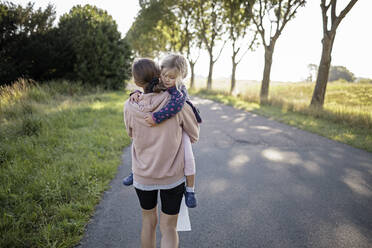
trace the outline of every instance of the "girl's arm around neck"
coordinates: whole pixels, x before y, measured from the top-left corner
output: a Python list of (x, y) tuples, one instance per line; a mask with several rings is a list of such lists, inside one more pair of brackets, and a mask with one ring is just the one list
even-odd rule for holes
[(179, 112), (180, 112), (184, 105), (186, 99), (186, 95), (181, 92), (174, 86), (175, 87), (168, 88), (168, 89), (169, 94), (170, 92), (171, 98), (167, 104), (160, 110), (152, 114), (153, 120), (158, 124), (174, 116)]

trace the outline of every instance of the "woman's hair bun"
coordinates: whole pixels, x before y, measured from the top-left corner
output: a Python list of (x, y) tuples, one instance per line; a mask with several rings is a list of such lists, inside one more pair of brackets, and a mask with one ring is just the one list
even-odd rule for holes
[(159, 85), (159, 78), (157, 77), (153, 77), (155, 78), (152, 78), (150, 82), (146, 85), (146, 90), (149, 94), (150, 93), (154, 92), (154, 88), (158, 83)]

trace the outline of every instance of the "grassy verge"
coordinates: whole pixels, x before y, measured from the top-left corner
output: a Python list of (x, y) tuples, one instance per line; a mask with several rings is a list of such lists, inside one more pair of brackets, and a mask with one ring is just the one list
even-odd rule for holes
[(122, 151), (130, 142), (125, 132), (122, 107), (126, 97), (126, 92), (105, 92), (98, 89), (88, 89), (76, 84), (65, 82), (54, 82), (41, 86), (20, 80), (14, 87), (0, 88), (0, 231), (1, 235), (0, 247), (73, 247), (82, 237), (84, 228), (111, 179), (115, 176), (117, 168), (120, 164)]
[[(242, 109), (256, 113), (273, 119), (326, 137), (359, 148), (372, 152), (372, 99), (361, 99), (360, 94), (354, 93), (350, 89), (343, 88), (339, 85), (335, 85), (336, 90), (334, 91), (328, 89), (331, 96), (327, 101), (332, 103), (327, 106), (323, 110), (310, 108), (301, 101), (300, 102), (292, 99), (299, 95), (306, 96), (311, 92), (306, 94), (298, 88), (295, 88), (297, 84), (291, 84), (291, 89), (282, 85), (278, 88), (271, 90), (277, 94), (269, 100), (268, 104), (260, 105), (257, 97), (252, 95), (250, 92), (240, 96), (231, 96), (224, 91), (215, 91), (197, 90), (190, 93)], [(353, 109), (347, 102), (357, 102), (361, 101), (365, 104), (362, 106), (355, 105)], [(345, 96), (336, 91), (349, 91)], [(366, 85), (367, 89), (372, 91), (372, 85)], [(293, 94), (293, 98), (288, 97), (288, 94)], [(368, 93), (362, 95), (369, 98)], [(338, 96), (332, 99), (332, 94)], [(337, 102), (340, 104), (333, 104)], [(353, 85), (352, 87), (358, 87)]]

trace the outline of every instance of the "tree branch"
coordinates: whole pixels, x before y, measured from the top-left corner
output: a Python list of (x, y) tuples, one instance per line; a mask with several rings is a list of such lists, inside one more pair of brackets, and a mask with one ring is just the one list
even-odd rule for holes
[(265, 29), (263, 27), (263, 23), (262, 25), (263, 20), (262, 9), (262, 4), (261, 0), (259, 0), (259, 7), (260, 5), (258, 16), (260, 18), (258, 18), (260, 22), (258, 24), (258, 20), (256, 20), (255, 15), (252, 19), (254, 23), (256, 26), (258, 32), (259, 32), (263, 42), (263, 45), (266, 46), (265, 33)]
[(323, 33), (327, 33), (328, 31), (328, 18), (326, 13), (330, 5), (326, 6), (325, 4), (325, 0), (322, 0), (320, 6), (322, 11), (323, 27)]
[(187, 56), (188, 61), (192, 64), (195, 64), (198, 60), (200, 56), (200, 50), (201, 50), (199, 47), (198, 52), (198, 57), (197, 55), (196, 59), (193, 60), (191, 56), (191, 55), (190, 51)]
[[(325, 0), (324, 1), (324, 5), (326, 9), (327, 12), (329, 8), (330, 7), (333, 0), (330, 0), (329, 4), (327, 5), (325, 5)], [(322, 2), (323, 2), (323, 1), (322, 0)]]
[(265, 8), (263, 11), (262, 9), (262, 5), (261, 0), (259, 0), (260, 4), (260, 10), (259, 14), (260, 22), (259, 24), (261, 28), (261, 31), (262, 29), (264, 33), (263, 20), (264, 13), (263, 15), (263, 13), (266, 9), (267, 5), (265, 1)]
[[(279, 36), (282, 31), (283, 30), (286, 23), (290, 18), (288, 18), (288, 16), (290, 12), (292, 5), (290, 0), (288, 2), (288, 5), (283, 17), (283, 21), (280, 27), (280, 28), (277, 29), (274, 35), (275, 36), (270, 37), (270, 42), (271, 44), (271, 40), (276, 40)], [(278, 24), (280, 23), (280, 15), (276, 15)]]
[(277, 22), (276, 33), (278, 32), (279, 28), (280, 19), (281, 15), (282, 7), (281, 3), (282, 5), (282, 0), (280, 0), (279, 3), (278, 14), (277, 18)]
[(351, 0), (347, 6), (343, 9), (337, 18), (336, 17), (335, 23), (332, 23), (332, 30), (334, 30), (335, 31), (342, 20), (355, 4), (358, 0)]
[(295, 9), (294, 9), (292, 13), (288, 12), (290, 13), (288, 17), (288, 18), (283, 21), (283, 24), (280, 30), (280, 34), (281, 33), (284, 27), (288, 21), (292, 19), (293, 16), (297, 13), (297, 9), (302, 6), (302, 5), (306, 3), (306, 1), (305, 0), (301, 0), (303, 1), (299, 2)]
[(238, 60), (236, 64), (239, 64), (248, 51), (252, 49), (253, 45), (254, 45), (257, 38), (257, 34), (259, 33), (255, 32), (254, 38), (252, 40), (250, 44), (246, 50), (242, 55), (239, 60)]
[(337, 1), (335, 0), (331, 0), (330, 5), (331, 3), (331, 20), (332, 26), (334, 22), (335, 24), (336, 17), (337, 19), (336, 12), (336, 5)]
[(201, 21), (202, 25), (202, 29), (201, 32), (202, 40), (204, 41), (204, 45), (205, 44), (208, 51), (210, 50), (210, 46), (207, 39), (206, 34), (206, 25), (203, 19)]
[(217, 61), (221, 54), (224, 47), (227, 42), (227, 40), (225, 40), (223, 44), (221, 49), (220, 50), (218, 55), (215, 60), (212, 60), (214, 64), (216, 61)]

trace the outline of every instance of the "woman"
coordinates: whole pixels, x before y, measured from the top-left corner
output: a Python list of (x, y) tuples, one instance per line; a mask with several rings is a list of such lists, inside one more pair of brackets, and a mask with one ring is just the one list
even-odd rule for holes
[(143, 88), (145, 94), (142, 95), (138, 103), (126, 101), (124, 109), (124, 118), (128, 135), (133, 139), (132, 146), (132, 169), (134, 176), (134, 185), (142, 210), (142, 220), (141, 243), (142, 247), (156, 247), (156, 228), (158, 220), (157, 213), (157, 199), (158, 191), (160, 190), (161, 205), (162, 205), (160, 217), (161, 247), (178, 247), (179, 240), (176, 228), (178, 215), (182, 198), (185, 188), (184, 163), (184, 145), (182, 141), (182, 129), (189, 135), (191, 142), (197, 142), (199, 135), (199, 129), (197, 121), (191, 107), (186, 104), (179, 113), (172, 118), (154, 127), (149, 127), (144, 118), (147, 113), (159, 111), (170, 99), (170, 94), (166, 91), (160, 91), (159, 80), (160, 71), (155, 62), (149, 59), (138, 59), (133, 63), (132, 70), (134, 81), (138, 86)]

